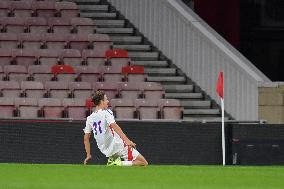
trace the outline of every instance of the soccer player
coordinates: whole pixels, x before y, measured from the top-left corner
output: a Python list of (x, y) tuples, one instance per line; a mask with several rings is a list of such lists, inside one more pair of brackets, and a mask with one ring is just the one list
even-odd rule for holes
[[(124, 133), (120, 127), (116, 123), (112, 111), (108, 109), (108, 105), (109, 101), (103, 91), (97, 91), (92, 98), (92, 100), (95, 106), (95, 111), (91, 115), (87, 117), (86, 126), (84, 130), (84, 143), (87, 156), (84, 162), (85, 166), (92, 157), (90, 151), (90, 143), (89, 141), (91, 132), (93, 131), (94, 137), (100, 150), (108, 159), (107, 165), (130, 166), (145, 166), (149, 164), (144, 157), (136, 150), (136, 144), (130, 140), (128, 138)], [(123, 159), (124, 161), (120, 160)]]

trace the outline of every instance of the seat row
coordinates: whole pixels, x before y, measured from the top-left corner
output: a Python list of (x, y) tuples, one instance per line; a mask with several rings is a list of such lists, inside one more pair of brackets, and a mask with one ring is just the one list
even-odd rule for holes
[(122, 67), (121, 65), (106, 66), (102, 65), (94, 66), (80, 66), (58, 65), (51, 66), (41, 65), (31, 65), (27, 67), (22, 65), (5, 65), (4, 67), (0, 66), (0, 78), (4, 81), (67, 81), (83, 81), (87, 82), (102, 81), (118, 81), (141, 82), (147, 80), (147, 76), (144, 72), (144, 68), (141, 66), (126, 66)]
[(59, 33), (63, 34), (74, 33), (91, 34), (94, 33), (96, 28), (94, 20), (89, 18), (75, 17), (65, 17), (61, 18), (57, 17), (50, 17), (46, 18), (42, 17), (0, 17), (1, 32), (4, 33)]
[(48, 98), (88, 98), (92, 96), (96, 90), (101, 90), (105, 92), (109, 99), (118, 98), (135, 99), (139, 98), (152, 99), (160, 99), (164, 98), (165, 91), (160, 83), (152, 82), (91, 82), (93, 83), (85, 82), (69, 82), (49, 81), (45, 82), (27, 81), (18, 82), (14, 81), (0, 81), (0, 96), (5, 97), (18, 97), (41, 98), (45, 97)]
[(20, 48), (29, 50), (34, 49), (51, 49), (55, 50), (68, 49), (76, 49), (81, 51), (85, 49), (94, 49), (97, 53), (97, 55), (104, 55), (105, 51), (111, 48), (113, 44), (108, 35), (104, 34), (87, 34), (89, 35), (81, 34), (54, 34), (50, 33), (40, 34), (31, 34), (27, 33), (15, 34), (6, 34), (0, 33), (0, 49), (15, 49)]
[[(88, 105), (86, 99), (72, 99), (42, 98), (34, 99), (36, 98), (0, 98), (0, 117), (3, 118), (19, 117), (24, 118), (36, 118), (40, 117), (49, 118), (63, 118), (84, 119), (92, 112), (92, 107)], [(174, 99), (162, 99), (158, 100), (140, 99), (112, 99), (110, 102), (112, 111), (113, 111), (115, 117), (119, 119), (174, 119), (176, 120), (181, 118), (182, 112), (183, 110), (179, 101)]]
[(72, 2), (65, 1), (59, 2), (57, 2), (53, 0), (43, 1), (29, 0), (13, 1), (5, 0), (1, 0), (0, 3), (0, 16), (4, 17), (5, 16), (26, 17), (32, 16), (49, 17), (57, 16), (66, 17), (75, 17), (79, 15), (79, 10), (76, 4)]

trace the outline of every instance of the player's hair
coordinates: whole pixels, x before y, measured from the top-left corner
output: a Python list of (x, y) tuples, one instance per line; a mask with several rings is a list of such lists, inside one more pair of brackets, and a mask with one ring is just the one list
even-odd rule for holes
[(92, 101), (96, 107), (97, 106), (100, 105), (101, 100), (104, 100), (104, 95), (106, 94), (102, 91), (98, 90), (99, 91), (96, 91), (94, 95), (92, 97)]

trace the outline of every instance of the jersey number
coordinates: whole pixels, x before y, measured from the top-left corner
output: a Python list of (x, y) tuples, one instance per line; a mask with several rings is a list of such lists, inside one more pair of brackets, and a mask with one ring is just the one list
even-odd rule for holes
[(94, 134), (97, 135), (99, 130), (100, 135), (102, 132), (101, 125), (101, 121), (97, 121), (99, 122), (94, 122), (93, 126)]

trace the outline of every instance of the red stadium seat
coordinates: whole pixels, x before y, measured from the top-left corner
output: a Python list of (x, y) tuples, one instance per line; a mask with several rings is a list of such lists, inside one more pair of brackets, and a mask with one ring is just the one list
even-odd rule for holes
[(138, 66), (134, 65), (136, 66), (126, 66), (122, 67), (122, 72), (125, 76), (125, 80), (129, 82), (141, 82), (145, 81), (146, 77), (144, 71), (144, 67), (142, 66)]
[(53, 67), (52, 65), (51, 71), (54, 75), (57, 80), (62, 81), (75, 81), (76, 75), (73, 67), (69, 65), (54, 65)]
[(129, 53), (125, 50), (119, 49), (115, 49), (111, 50), (108, 50), (105, 52), (106, 64), (111, 65), (120, 65), (121, 67), (126, 66), (130, 64), (130, 60), (128, 54)]

